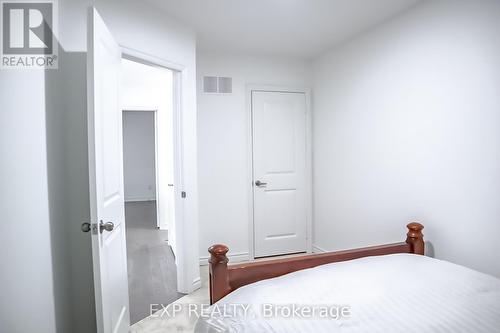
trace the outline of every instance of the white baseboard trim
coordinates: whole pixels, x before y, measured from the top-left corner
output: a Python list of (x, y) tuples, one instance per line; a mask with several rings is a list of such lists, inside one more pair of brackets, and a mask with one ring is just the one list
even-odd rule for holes
[(150, 201), (154, 201), (157, 199), (154, 197), (130, 197), (123, 200), (126, 202), (139, 202)]
[[(240, 252), (242, 253), (237, 253), (229, 254), (228, 257), (230, 263), (235, 263), (240, 262), (247, 261), (251, 260), (248, 252)], [(208, 264), (209, 255), (205, 256), (200, 256), (199, 259), (199, 264), (203, 266)]]
[(313, 253), (319, 253), (330, 252), (318, 246), (313, 244)]
[(198, 289), (201, 288), (201, 279), (202, 278), (198, 277), (194, 279), (192, 283), (192, 289), (193, 291)]

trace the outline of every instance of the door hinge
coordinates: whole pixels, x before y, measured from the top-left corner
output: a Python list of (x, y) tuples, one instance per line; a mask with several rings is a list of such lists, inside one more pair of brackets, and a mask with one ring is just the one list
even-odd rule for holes
[(181, 198), (186, 198), (187, 195), (185, 191), (181, 191)]

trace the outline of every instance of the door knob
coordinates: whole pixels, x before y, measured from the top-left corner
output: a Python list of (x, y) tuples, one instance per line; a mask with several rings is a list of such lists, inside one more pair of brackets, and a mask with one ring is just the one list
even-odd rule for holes
[(104, 230), (111, 232), (114, 228), (114, 223), (110, 222), (103, 223), (103, 221), (101, 220), (99, 225), (100, 233), (103, 233)]
[(258, 187), (264, 187), (268, 184), (267, 183), (259, 181), (261, 180), (256, 180), (258, 181), (255, 181), (255, 185)]

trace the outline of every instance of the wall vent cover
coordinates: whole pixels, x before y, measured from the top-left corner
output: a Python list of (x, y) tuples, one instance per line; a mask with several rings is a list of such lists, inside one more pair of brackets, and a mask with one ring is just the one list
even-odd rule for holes
[(233, 78), (229, 77), (203, 76), (203, 93), (218, 93), (227, 94), (232, 93), (232, 79)]

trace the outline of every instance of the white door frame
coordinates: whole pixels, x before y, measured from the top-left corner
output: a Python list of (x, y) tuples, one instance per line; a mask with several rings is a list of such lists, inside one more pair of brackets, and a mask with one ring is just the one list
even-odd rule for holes
[(249, 220), (249, 253), (250, 259), (255, 259), (254, 208), (254, 197), (253, 193), (254, 189), (253, 160), (253, 127), (252, 104), (252, 91), (270, 92), (301, 93), (305, 94), (306, 104), (306, 192), (305, 197), (307, 198), (306, 209), (306, 235), (307, 253), (312, 253), (313, 216), (312, 209), (313, 204), (312, 191), (312, 126), (311, 103), (311, 92), (310, 88), (254, 84), (246, 84), (246, 91), (247, 127), (247, 153), (248, 164), (247, 175), (248, 185), (247, 189)]
[(185, 251), (188, 241), (189, 235), (184, 232), (185, 226), (185, 207), (182, 194), (185, 192), (184, 173), (185, 166), (183, 162), (184, 151), (183, 150), (183, 132), (182, 128), (183, 122), (183, 112), (182, 83), (187, 81), (187, 74), (186, 66), (173, 62), (139, 51), (135, 49), (120, 45), (122, 49), (122, 58), (157, 67), (162, 67), (173, 71), (173, 102), (174, 106), (173, 111), (173, 124), (174, 162), (174, 193), (175, 215), (174, 230), (169, 231), (169, 243), (174, 250), (177, 269), (177, 286), (178, 292), (185, 293), (189, 293), (200, 286), (193, 284), (193, 279), (189, 277), (186, 273), (189, 260)]
[(156, 211), (156, 223), (158, 229), (162, 229), (160, 225), (160, 221), (159, 216), (160, 218), (159, 210), (160, 208), (158, 202), (159, 202), (158, 198), (162, 195), (162, 191), (159, 187), (159, 183), (158, 181), (159, 177), (158, 160), (158, 128), (159, 128), (157, 118), (158, 107), (138, 106), (128, 106), (124, 105), (126, 106), (122, 106), (122, 113), (127, 112), (153, 112), (154, 122), (154, 142), (155, 156), (154, 154), (155, 162), (154, 160), (155, 168), (155, 189)]

